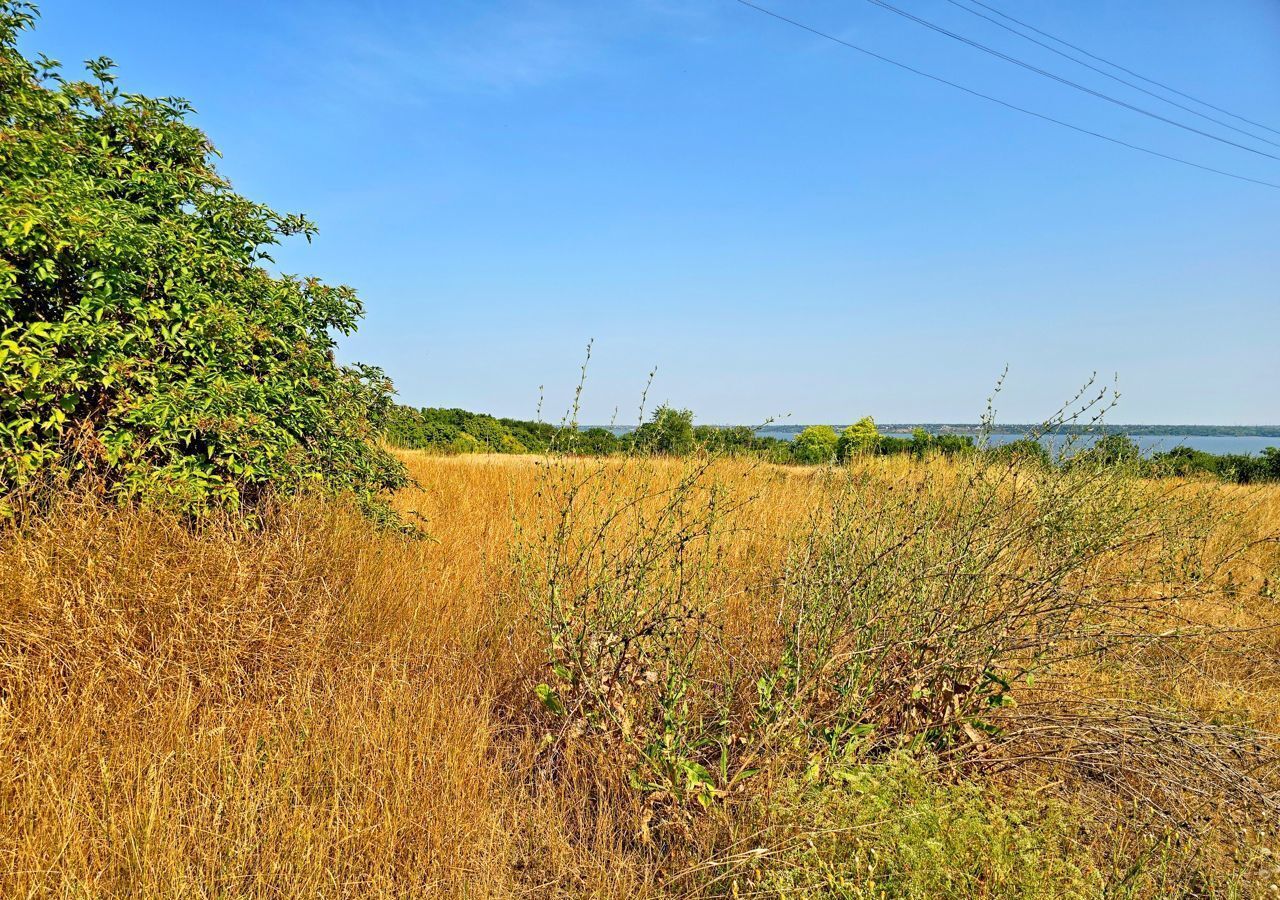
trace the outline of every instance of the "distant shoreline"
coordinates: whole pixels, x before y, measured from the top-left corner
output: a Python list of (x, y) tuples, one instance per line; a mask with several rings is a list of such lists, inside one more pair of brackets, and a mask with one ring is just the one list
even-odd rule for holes
[[(1062, 425), (1049, 429), (1052, 433), (1064, 435), (1108, 434), (1200, 437), (1253, 437), (1280, 438), (1280, 425), (1153, 425), (1107, 424), (1099, 426)], [(882, 434), (909, 434), (917, 428), (932, 434), (977, 434), (984, 427), (978, 423), (890, 423), (877, 426)], [(1007, 434), (1027, 434), (1043, 430), (1043, 424), (997, 424), (989, 428), (990, 433)], [(804, 424), (774, 424), (752, 427), (757, 434), (792, 433), (808, 426)], [(612, 426), (613, 431), (631, 431), (635, 426)], [(717, 428), (736, 427), (728, 425), (712, 425)], [(844, 426), (834, 426), (839, 430)]]

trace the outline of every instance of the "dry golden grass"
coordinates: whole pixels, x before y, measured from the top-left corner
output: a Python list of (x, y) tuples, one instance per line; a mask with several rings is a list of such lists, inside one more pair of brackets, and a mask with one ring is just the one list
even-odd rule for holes
[[(657, 897), (729, 889), (687, 876), (735, 855), (762, 824), (760, 804), (744, 802), (694, 814), (679, 840), (644, 837), (653, 810), (628, 783), (622, 756), (585, 738), (566, 744), (552, 771), (546, 769), (545, 720), (532, 686), (547, 680), (547, 629), (512, 558), (514, 549), (535, 545), (561, 500), (533, 458), (409, 455), (404, 458), (420, 486), (401, 493), (395, 505), (428, 535), (418, 542), (379, 532), (336, 503), (298, 502), (279, 511), (259, 533), (217, 524), (192, 532), (162, 515), (70, 498), (0, 535), (0, 897)], [(1209, 719), (1280, 731), (1280, 642), (1273, 627), (1280, 551), (1256, 539), (1280, 533), (1280, 489), (1212, 488), (1235, 514), (1221, 519), (1198, 551), (1211, 560), (1251, 544), (1213, 575), (1225, 584), (1180, 606), (1187, 623), (1237, 630), (1169, 649), (1158, 640), (1135, 646), (1122, 660), (1080, 671), (1101, 691), (1160, 698)], [(732, 502), (706, 592), (717, 597), (722, 644), (747, 660), (769, 658), (778, 640), (777, 610), (766, 603), (806, 522), (833, 489), (820, 471), (721, 461), (712, 472)], [(1057, 782), (1064, 798), (1090, 792), (1087, 780), (1044, 766), (1004, 774), (1001, 784)], [(905, 458), (859, 463), (873, 470), (869, 484), (906, 490), (921, 468)], [(612, 488), (635, 476), (633, 463), (607, 463)], [(942, 461), (929, 464), (940, 484), (962, 476)], [(1099, 820), (1096, 844), (1117, 825)]]

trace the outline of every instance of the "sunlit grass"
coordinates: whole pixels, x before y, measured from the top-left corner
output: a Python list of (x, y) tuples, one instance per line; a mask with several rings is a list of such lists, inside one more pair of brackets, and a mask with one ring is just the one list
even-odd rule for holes
[[(273, 896), (606, 897), (737, 896), (1057, 896), (1067, 891), (1145, 896), (1263, 890), (1275, 876), (1265, 853), (1279, 849), (1264, 819), (1232, 808), (1236, 794), (1213, 797), (1183, 829), (1154, 814), (1154, 778), (1174, 778), (1128, 745), (1136, 778), (1124, 785), (1100, 759), (1092, 775), (1064, 742), (1036, 744), (1037, 727), (1062, 724), (1038, 713), (1050, 688), (1070, 688), (1092, 714), (1124, 701), (1154, 706), (1195, 724), (1247, 727), (1259, 743), (1258, 793), (1277, 789), (1267, 734), (1280, 730), (1280, 643), (1275, 629), (1280, 549), (1262, 540), (1280, 533), (1280, 489), (1190, 485), (1148, 505), (1134, 528), (1181, 527), (1160, 593), (1172, 597), (1158, 624), (1127, 610), (1125, 628), (1148, 629), (1141, 638), (1059, 665), (1050, 681), (1017, 688), (1008, 727), (1028, 730), (1026, 739), (984, 762), (940, 761), (929, 751), (818, 759), (788, 731), (753, 744), (750, 766), (764, 770), (724, 798), (679, 807), (632, 785), (638, 757), (602, 730), (568, 729), (535, 698), (536, 685), (555, 682), (537, 574), (568, 487), (597, 472), (582, 523), (641, 491), (675, 485), (696, 462), (548, 461), (508, 456), (444, 457), (402, 454), (419, 486), (402, 491), (394, 505), (426, 535), (416, 542), (376, 530), (356, 513), (318, 500), (288, 504), (259, 532), (228, 525), (191, 532), (166, 516), (70, 498), (0, 535), (0, 896)], [(720, 698), (730, 676), (747, 699), (783, 644), (784, 603), (798, 583), (798, 556), (820, 510), (878, 517), (888, 542), (915, 509), (912, 491), (928, 491), (938, 530), (957, 518), (965, 464), (889, 457), (854, 464), (855, 505), (832, 506), (850, 481), (820, 469), (713, 461), (697, 483), (717, 485), (719, 517), (695, 584), (709, 630), (690, 666), (697, 698)], [(1097, 591), (1122, 584), (1133, 593), (1133, 568), (1155, 560), (1109, 552), (1062, 583)], [(631, 525), (602, 539), (634, 560)], [(912, 580), (886, 569), (881, 585), (900, 597)], [(938, 545), (919, 545), (921, 572), (944, 559)], [(1165, 482), (1129, 485), (1130, 499), (1172, 488)], [(702, 494), (691, 494), (686, 522), (703, 515)], [(1177, 508), (1189, 512), (1172, 525), (1156, 519)]]

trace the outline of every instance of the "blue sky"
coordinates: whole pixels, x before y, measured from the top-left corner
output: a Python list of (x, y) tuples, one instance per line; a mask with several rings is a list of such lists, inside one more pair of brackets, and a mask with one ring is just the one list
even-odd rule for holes
[[(126, 89), (188, 97), (224, 158), (220, 167), (246, 195), (316, 220), (319, 238), (280, 251), (282, 268), (357, 286), (368, 309), (361, 333), (343, 342), (342, 356), (384, 366), (406, 402), (531, 417), (543, 384), (549, 414), (568, 403), (586, 341), (595, 338), (583, 419), (632, 421), (649, 370), (658, 367), (650, 399), (693, 408), (702, 422), (845, 421), (869, 413), (884, 421), (974, 421), (1004, 364), (1009, 364), (1000, 418), (1024, 422), (1050, 413), (1092, 370), (1118, 379), (1123, 398), (1114, 422), (1280, 423), (1280, 253), (1276, 244), (1280, 194), (1122, 149), (986, 103), (884, 65), (726, 0), (575, 2), (79, 2), (44, 0), (40, 26), (23, 43), (73, 66), (90, 55), (115, 58)], [(1264, 0), (1211, 4), (1189, 0), (992, 0), (992, 4), (1137, 71), (1280, 129), (1280, 3)], [(774, 10), (1004, 99), (1131, 141), (1249, 176), (1280, 182), (1280, 162), (1224, 146), (1086, 96), (931, 33), (863, 0), (763, 0)], [(1072, 78), (1168, 114), (1215, 128), (1038, 49), (942, 0), (896, 0), (898, 5)]]

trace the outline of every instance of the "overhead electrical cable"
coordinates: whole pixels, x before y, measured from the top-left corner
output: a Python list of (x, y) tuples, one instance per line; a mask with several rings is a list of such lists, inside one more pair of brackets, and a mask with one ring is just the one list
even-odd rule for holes
[(1239, 149), (1278, 161), (1280, 156), (1238, 142), (1186, 124), (1071, 80), (967, 37), (900, 8), (884, 0), (866, 0), (871, 4), (887, 10), (929, 29), (1047, 78), (1119, 106), (1185, 130)]
[(1081, 47), (1014, 17), (980, 0), (970, 0), (975, 4), (1005, 19), (1072, 49), (1096, 61), (1104, 63), (1143, 81), (1157, 86), (1184, 98), (1254, 126), (1280, 135), (1280, 130), (1237, 114), (1187, 93), (1162, 82), (1145, 76), (1120, 64), (1093, 53)]
[(917, 68), (780, 14), (748, 0), (735, 0), (735, 2), (809, 33), (858, 52), (893, 66), (998, 105), (1053, 124), (1121, 146), (1173, 162), (1241, 181), (1280, 190), (1280, 184), (1235, 173), (1192, 161), (1120, 139), (1015, 104)]
[(1223, 127), (1270, 145), (1280, 147), (1280, 143), (1269, 138), (1239, 127), (1167, 97), (1090, 63), (1021, 31), (997, 19), (967, 5), (961, 0), (946, 0), (951, 4), (1047, 50), (1128, 87)]

